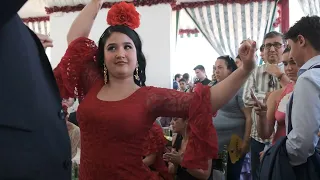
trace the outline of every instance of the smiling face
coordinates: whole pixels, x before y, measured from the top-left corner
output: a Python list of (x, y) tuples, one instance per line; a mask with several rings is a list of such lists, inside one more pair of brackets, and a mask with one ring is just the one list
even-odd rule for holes
[(110, 76), (118, 78), (125, 78), (132, 77), (134, 71), (138, 64), (137, 63), (137, 55), (135, 46), (132, 40), (126, 35), (122, 33), (117, 32), (113, 32), (107, 40), (104, 47), (104, 62), (108, 70), (109, 76)]
[(271, 64), (276, 64), (282, 61), (282, 54), (284, 50), (284, 45), (283, 40), (281, 36), (276, 36), (269, 38), (265, 39), (264, 48), (264, 50), (263, 57), (265, 61)]

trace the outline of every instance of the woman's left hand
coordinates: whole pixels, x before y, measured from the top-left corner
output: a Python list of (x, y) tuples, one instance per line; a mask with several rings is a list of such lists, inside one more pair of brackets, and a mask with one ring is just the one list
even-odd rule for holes
[(166, 153), (163, 155), (163, 159), (168, 162), (170, 162), (174, 164), (180, 164), (182, 161), (182, 155), (180, 155), (177, 151), (173, 151), (170, 153)]

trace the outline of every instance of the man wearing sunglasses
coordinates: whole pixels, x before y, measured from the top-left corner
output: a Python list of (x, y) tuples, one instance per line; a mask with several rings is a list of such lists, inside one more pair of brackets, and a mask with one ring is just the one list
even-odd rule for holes
[[(285, 48), (285, 41), (282, 34), (278, 32), (273, 31), (266, 34), (264, 38), (264, 42), (262, 46), (265, 64), (257, 67), (253, 72), (247, 81), (244, 87), (243, 101), (244, 101), (246, 107), (254, 107), (254, 102), (250, 94), (251, 88), (257, 97), (261, 101), (265, 101), (270, 93), (275, 90), (280, 89), (281, 85), (285, 85), (288, 81), (283, 72), (283, 66), (281, 62), (282, 54)], [(264, 151), (265, 145), (270, 144), (270, 139), (262, 139), (258, 136), (257, 129), (257, 118), (255, 113), (252, 113), (252, 117), (251, 140), (251, 163), (253, 180), (258, 179), (258, 168), (260, 164), (260, 152)]]

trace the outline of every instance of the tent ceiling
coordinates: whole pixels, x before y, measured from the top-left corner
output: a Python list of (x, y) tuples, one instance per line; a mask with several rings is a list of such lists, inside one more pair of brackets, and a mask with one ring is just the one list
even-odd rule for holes
[(45, 5), (43, 0), (28, 0), (26, 4), (22, 7), (18, 13), (20, 17), (25, 18), (29, 17), (33, 17), (46, 16)]
[[(45, 8), (43, 7), (64, 6), (73, 6), (79, 4), (86, 4), (92, 0), (28, 0), (28, 2), (23, 6), (19, 12), (20, 17), (25, 18), (29, 17), (33, 17), (46, 16)], [(177, 3), (186, 2), (194, 2), (201, 1), (199, 0), (177, 0)], [(119, 2), (123, 0), (121, 0), (103, 0), (106, 2)], [(206, 1), (207, 0), (200, 0), (202, 1)]]

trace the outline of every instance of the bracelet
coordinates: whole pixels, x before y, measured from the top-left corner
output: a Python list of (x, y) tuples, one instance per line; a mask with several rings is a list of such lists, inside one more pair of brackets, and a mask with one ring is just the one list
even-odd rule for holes
[(285, 73), (281, 73), (281, 74), (278, 78), (278, 79), (280, 82), (282, 78)]

